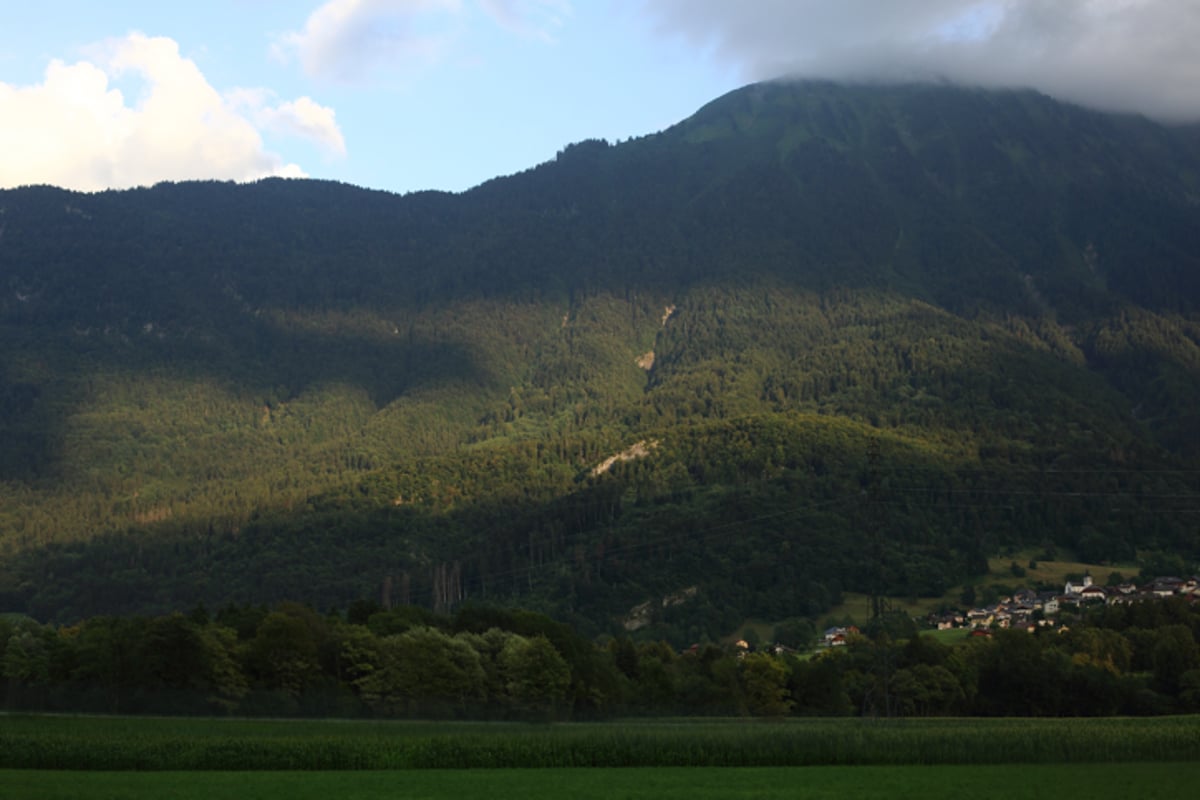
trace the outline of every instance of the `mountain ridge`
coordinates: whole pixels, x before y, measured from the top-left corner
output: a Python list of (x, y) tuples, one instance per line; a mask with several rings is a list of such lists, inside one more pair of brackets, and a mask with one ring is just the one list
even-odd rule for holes
[[(728, 614), (817, 610), (846, 588), (933, 595), (965, 579), (999, 549), (1050, 541), (1106, 559), (1167, 550), (1192, 563), (1199, 552), (1186, 518), (1200, 428), (1192, 403), (1200, 387), (1200, 147), (1192, 131), (1065, 106), (1036, 93), (769, 83), (731, 92), (665, 131), (614, 145), (596, 139), (568, 146), (553, 160), (465, 192), (397, 195), (324, 182), (195, 183), (86, 195), (41, 187), (0, 192), (0, 440), (1, 546), (12, 566), (0, 576), (0, 600), (45, 617), (281, 598), (345, 604), (405, 575), (428, 596), (531, 602), (597, 625), (649, 596), (665, 596), (711, 571), (689, 607), (673, 610), (673, 636), (718, 628)], [(863, 531), (890, 530), (888, 574), (858, 562), (874, 547)], [(588, 470), (643, 440), (663, 445), (597, 476)], [(810, 460), (794, 448), (831, 449), (841, 440), (847, 457)], [(865, 491), (887, 513), (855, 507)], [(616, 552), (655, 554), (633, 564)], [(443, 582), (459, 574), (460, 597)], [(728, 542), (704, 531), (736, 531)]]

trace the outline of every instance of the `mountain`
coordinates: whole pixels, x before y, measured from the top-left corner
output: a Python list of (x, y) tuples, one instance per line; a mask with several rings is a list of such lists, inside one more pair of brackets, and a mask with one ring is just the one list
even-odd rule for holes
[(1200, 491), (1200, 133), (1064, 105), (1034, 92), (995, 92), (929, 85), (888, 87), (778, 82), (738, 89), (664, 132), (616, 144), (590, 140), (566, 147), (553, 161), (457, 195), (429, 192), (400, 196), (324, 182), (191, 183), (89, 195), (36, 186), (0, 191), (0, 604), (44, 618), (294, 599), (330, 607), (363, 598), (447, 607), (466, 601), (523, 602), (604, 631), (640, 607), (649, 632), (682, 640), (718, 635), (752, 614), (776, 619), (825, 611), (846, 590), (934, 597), (985, 569), (989, 554), (1065, 547), (1091, 562), (1140, 559), (1185, 570), (1200, 558), (1195, 517)]

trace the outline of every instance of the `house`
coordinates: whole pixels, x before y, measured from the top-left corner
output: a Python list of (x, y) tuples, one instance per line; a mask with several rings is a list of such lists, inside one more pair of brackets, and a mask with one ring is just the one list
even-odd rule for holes
[(1009, 608), (1009, 613), (1015, 618), (1026, 618), (1031, 617), (1038, 606), (1033, 602), (1014, 605)]
[(1012, 599), (1014, 603), (1020, 606), (1034, 606), (1037, 601), (1037, 594), (1032, 589), (1026, 588), (1022, 588), (1015, 592)]
[(938, 630), (949, 630), (964, 626), (966, 620), (962, 615), (956, 614), (945, 614), (940, 616), (931, 615), (928, 622)]
[(985, 628), (991, 625), (995, 620), (995, 611), (991, 609), (977, 608), (967, 612), (967, 619), (969, 624), (975, 628)]
[(1154, 578), (1149, 588), (1150, 593), (1158, 597), (1169, 597), (1175, 595), (1184, 587), (1185, 583), (1181, 578), (1170, 576)]
[(1110, 591), (1107, 601), (1109, 605), (1127, 605), (1135, 602), (1143, 597), (1135, 590), (1131, 592), (1123, 591), (1121, 587), (1112, 587)]
[(858, 635), (860, 632), (858, 628), (854, 626), (839, 627), (835, 626), (826, 630), (823, 635), (823, 641), (826, 646), (845, 646), (851, 636)]
[(1081, 594), (1083, 590), (1092, 586), (1093, 582), (1090, 574), (1085, 573), (1080, 583), (1074, 583), (1068, 580), (1065, 584), (1063, 594), (1067, 596), (1073, 596)]
[(1051, 615), (1059, 613), (1060, 607), (1059, 596), (1052, 592), (1048, 593), (1043, 593), (1038, 595), (1038, 601), (1042, 610), (1045, 615)]

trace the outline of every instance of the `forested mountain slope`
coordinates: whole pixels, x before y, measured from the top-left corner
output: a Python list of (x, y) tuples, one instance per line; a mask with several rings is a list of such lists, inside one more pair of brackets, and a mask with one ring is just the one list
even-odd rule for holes
[(712, 634), (746, 616), (820, 613), (845, 589), (935, 596), (985, 566), (987, 554), (1032, 543), (1067, 545), (1093, 561), (1164, 551), (1188, 568), (1200, 554), (1200, 413), (1200, 138), (1195, 131), (1086, 111), (1028, 92), (985, 92), (938, 86), (870, 87), (772, 82), (731, 92), (665, 132), (621, 143), (579, 142), (545, 164), (458, 195), (429, 192), (400, 196), (315, 181), (185, 184), (85, 195), (39, 186), (0, 193), (0, 602), (48, 618), (290, 598), (328, 606), (370, 596), (449, 607), (466, 599), (519, 600), (602, 628), (650, 599), (657, 628), (680, 638)]

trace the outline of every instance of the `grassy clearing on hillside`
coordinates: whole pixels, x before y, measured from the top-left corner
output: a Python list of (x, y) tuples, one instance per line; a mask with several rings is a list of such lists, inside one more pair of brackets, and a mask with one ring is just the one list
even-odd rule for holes
[(0, 734), (0, 769), (60, 769), (104, 771), (353, 770), (603, 767), (738, 767), (848, 765), (1088, 763), (1147, 761), (1200, 761), (1200, 717), (1079, 719), (798, 719), (775, 722), (748, 720), (661, 720), (543, 725), (471, 723), (354, 722), (311, 720), (273, 721), (45, 716), (6, 718)]
[[(833, 607), (821, 617), (823, 621), (834, 620), (851, 619), (860, 625), (865, 624), (872, 616), (869, 595), (850, 592), (845, 592), (842, 596), (843, 601), (840, 605)], [(951, 593), (939, 598), (889, 598), (893, 610), (903, 612), (915, 618), (924, 616), (934, 611), (944, 603), (957, 604), (957, 596), (961, 589), (955, 589), (952, 597)]]
[(932, 800), (968, 797), (978, 800), (1034, 800), (1056, 796), (1079, 796), (1099, 800), (1153, 800), (1182, 797), (1200, 781), (1200, 765), (1181, 763), (1167, 766), (1138, 763), (1067, 765), (901, 767), (707, 768), (488, 770), (432, 770), (397, 772), (228, 772), (88, 773), (0, 770), (0, 795), (32, 800), (144, 797), (206, 800), (213, 797), (314, 799), (334, 797), (367, 800), (398, 797), (461, 798), (523, 797), (527, 800), (570, 797), (580, 800), (620, 798), (722, 798), (859, 798), (863, 800)]
[(965, 641), (970, 634), (970, 631), (960, 628), (951, 628), (953, 629), (921, 631), (921, 635), (930, 637), (941, 644), (950, 646), (958, 644)]
[[(1057, 585), (1060, 589), (1069, 575), (1090, 574), (1096, 583), (1104, 585), (1112, 572), (1119, 572), (1128, 580), (1138, 575), (1139, 567), (1135, 564), (1092, 564), (1070, 560), (1058, 560), (1044, 561), (1037, 558), (1039, 550), (1028, 550), (1009, 557), (999, 556), (989, 559), (989, 575), (980, 580), (979, 585), (991, 585), (998, 584), (1012, 586), (1032, 585), (1036, 583), (1047, 583)], [(1022, 578), (1014, 576), (1010, 568), (1013, 563), (1025, 569), (1026, 575)], [(1030, 569), (1028, 564), (1036, 560), (1036, 569)]]

